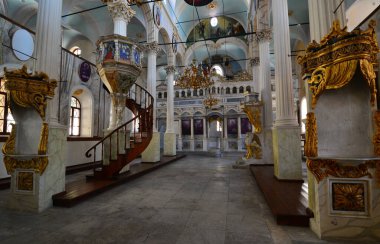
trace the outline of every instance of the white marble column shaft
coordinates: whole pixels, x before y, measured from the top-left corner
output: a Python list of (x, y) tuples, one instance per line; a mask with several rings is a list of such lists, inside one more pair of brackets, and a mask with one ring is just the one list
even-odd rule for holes
[(294, 109), (292, 72), (290, 52), (290, 41), (288, 11), (287, 1), (279, 0), (272, 0), (272, 5), (274, 33), (275, 70), (276, 90), (276, 116), (275, 127), (273, 131), (273, 144), (275, 176), (279, 179), (294, 180), (302, 179), (301, 155), (300, 140), (300, 130)]
[[(35, 51), (37, 60), (35, 70), (44, 72), (52, 79), (60, 80), (59, 73), (60, 75), (61, 39), (61, 26), (62, 4), (62, 0), (50, 1), (52, 0), (41, 0), (38, 5), (38, 9), (36, 29), (36, 46)], [(55, 95), (48, 103), (47, 116), (46, 116), (49, 123), (58, 124), (59, 89), (58, 86), (55, 90)]]
[(174, 79), (175, 67), (173, 66), (167, 66), (165, 69), (167, 73), (167, 112), (166, 131), (168, 133), (173, 133), (174, 123)]
[[(310, 27), (310, 34), (311, 40), (314, 40), (318, 42), (329, 32), (332, 26), (334, 20), (339, 20), (342, 27), (346, 25), (345, 10), (344, 3), (341, 4), (341, 0), (308, 0), (309, 17)], [(337, 7), (340, 5), (339, 9)], [(338, 10), (334, 13), (334, 12), (335, 10)]]
[(275, 67), (276, 97), (276, 119), (275, 126), (297, 126), (298, 124), (295, 112), (294, 111), (293, 88), (291, 59), (290, 40), (288, 9), (287, 2), (282, 0), (273, 0), (272, 2), (274, 37)]

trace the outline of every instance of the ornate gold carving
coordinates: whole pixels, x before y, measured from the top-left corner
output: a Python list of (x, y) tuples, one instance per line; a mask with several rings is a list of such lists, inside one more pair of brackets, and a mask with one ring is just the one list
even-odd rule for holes
[(375, 80), (376, 76), (373, 69), (373, 63), (377, 63), (376, 56), (379, 51), (375, 32), (374, 28), (375, 24), (371, 20), (368, 30), (364, 31), (357, 29), (351, 32), (347, 32), (346, 29), (340, 29), (339, 22), (335, 22), (330, 33), (323, 38), (320, 44), (314, 41), (309, 45), (305, 55), (298, 57), (298, 61), (302, 66), (304, 74), (308, 73), (312, 75), (309, 82), (311, 90), (313, 94), (312, 103), (312, 107), (314, 108), (320, 95), (327, 89), (338, 89), (344, 86), (350, 82), (359, 65), (361, 72), (367, 81), (371, 91), (371, 102), (373, 106), (376, 99), (376, 85)]
[(313, 112), (309, 112), (307, 115), (306, 128), (306, 137), (304, 149), (305, 149), (305, 156), (310, 157), (316, 157), (318, 154), (318, 143), (317, 124), (315, 115)]
[(46, 157), (38, 157), (30, 159), (24, 160), (20, 160), (10, 156), (5, 156), (4, 159), (4, 163), (8, 174), (12, 174), (16, 168), (29, 169), (33, 170), (40, 174), (41, 175), (43, 174), (48, 164), (48, 158)]
[(38, 154), (41, 155), (45, 155), (47, 151), (47, 147), (48, 139), (49, 130), (48, 123), (43, 123), (42, 126), (41, 130), (40, 139), (38, 150)]
[(366, 209), (365, 188), (364, 183), (332, 183), (332, 207), (334, 211), (344, 211), (365, 212)]
[[(131, 20), (131, 19), (136, 13), (131, 7), (128, 3), (127, 0), (101, 0), (108, 5), (108, 9), (113, 19), (121, 18), (128, 22)], [(140, 1), (133, 1), (139, 4), (141, 4)]]
[(377, 155), (380, 156), (380, 111), (376, 111), (374, 114), (374, 120), (376, 127), (376, 132), (373, 137), (374, 152), (376, 156)]
[(33, 181), (34, 173), (32, 172), (18, 172), (17, 175), (17, 190), (26, 191), (33, 191)]
[(253, 78), (252, 75), (251, 75), (245, 70), (243, 71), (239, 74), (238, 79), (240, 81), (252, 81)]
[(257, 134), (253, 133), (247, 133), (245, 140), (245, 143), (247, 151), (245, 157), (247, 159), (248, 159), (253, 157), (257, 159), (261, 159), (262, 157), (262, 149), (260, 140)]
[(262, 103), (260, 102), (252, 105), (248, 104), (244, 104), (243, 108), (242, 106), (243, 111), (247, 114), (249, 121), (254, 127), (255, 129), (255, 133), (260, 134), (262, 130), (261, 117), (261, 111)]
[(16, 126), (15, 124), (11, 124), (12, 128), (10, 135), (5, 143), (2, 148), (2, 153), (5, 155), (10, 154), (14, 154), (15, 152), (15, 146), (16, 130)]
[(356, 166), (348, 165), (343, 165), (339, 164), (336, 160), (326, 159), (307, 159), (307, 166), (310, 171), (316, 178), (318, 182), (329, 176), (340, 178), (359, 178), (367, 176), (372, 179), (372, 174), (368, 170), (372, 167), (371, 163), (363, 163)]
[(44, 121), (45, 119), (45, 111), (47, 104), (47, 97), (54, 97), (54, 89), (56, 88), (57, 84), (56, 80), (50, 80), (46, 74), (42, 72), (37, 73), (34, 75), (28, 74), (25, 64), (20, 70), (11, 71), (7, 71), (5, 67), (4, 72), (5, 88), (10, 95), (10, 99), (18, 105), (22, 107), (34, 107)]

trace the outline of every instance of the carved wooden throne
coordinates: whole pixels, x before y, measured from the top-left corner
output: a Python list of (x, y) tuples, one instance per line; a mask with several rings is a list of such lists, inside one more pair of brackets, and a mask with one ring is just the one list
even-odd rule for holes
[[(375, 181), (379, 179), (380, 157), (380, 131), (379, 112), (376, 112), (376, 77), (373, 66), (376, 61), (376, 56), (379, 51), (374, 28), (375, 24), (372, 20), (367, 30), (363, 31), (358, 29), (350, 32), (340, 28), (339, 22), (335, 22), (329, 34), (324, 37), (320, 43), (312, 42), (308, 47), (305, 55), (298, 60), (308, 81), (311, 94), (311, 110), (307, 115), (305, 153), (307, 161), (309, 184), (309, 208), (314, 212), (314, 217), (310, 222), (312, 230), (322, 238), (329, 237), (346, 237), (358, 238), (367, 232), (369, 237), (375, 239), (380, 238), (374, 231), (379, 225), (379, 219), (376, 223), (375, 217), (380, 215), (379, 200), (380, 190)], [(361, 224), (352, 224), (356, 221), (361, 221)]]

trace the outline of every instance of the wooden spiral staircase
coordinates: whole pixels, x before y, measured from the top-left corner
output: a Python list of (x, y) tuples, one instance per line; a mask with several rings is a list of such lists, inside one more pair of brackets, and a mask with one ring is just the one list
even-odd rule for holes
[(94, 164), (100, 157), (96, 155), (101, 153), (102, 166), (94, 169), (94, 175), (90, 178), (99, 179), (107, 179), (116, 177), (122, 169), (143, 152), (149, 144), (152, 138), (153, 130), (153, 97), (149, 92), (138, 84), (134, 84), (127, 95), (126, 106), (135, 116), (135, 117), (116, 128), (112, 131), (100, 141), (90, 148), (86, 153), (86, 157), (93, 157)]

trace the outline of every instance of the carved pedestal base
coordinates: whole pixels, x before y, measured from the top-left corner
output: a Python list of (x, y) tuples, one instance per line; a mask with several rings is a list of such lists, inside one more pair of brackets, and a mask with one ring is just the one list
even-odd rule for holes
[(164, 136), (164, 155), (167, 156), (175, 156), (176, 154), (176, 133), (165, 133)]

